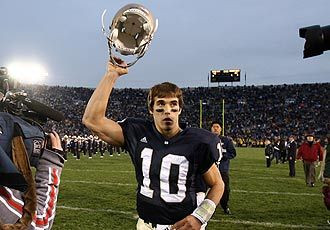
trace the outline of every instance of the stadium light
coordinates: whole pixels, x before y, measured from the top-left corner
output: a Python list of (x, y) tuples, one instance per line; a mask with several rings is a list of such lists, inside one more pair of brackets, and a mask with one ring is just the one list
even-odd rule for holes
[(7, 68), (8, 68), (8, 74), (12, 77), (16, 79), (18, 81), (22, 83), (27, 83), (31, 84), (44, 82), (45, 78), (49, 75), (48, 74), (46, 70), (41, 64), (32, 62), (14, 62), (10, 64), (9, 64)]

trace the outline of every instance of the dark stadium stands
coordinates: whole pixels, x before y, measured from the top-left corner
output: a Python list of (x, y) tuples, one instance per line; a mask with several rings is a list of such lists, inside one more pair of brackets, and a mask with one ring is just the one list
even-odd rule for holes
[[(301, 136), (309, 130), (313, 130), (314, 134), (321, 136), (329, 132), (329, 116), (330, 112), (329, 101), (330, 83), (316, 84), (273, 85), (265, 86), (237, 86), (184, 88), (184, 110), (180, 120), (192, 127), (199, 127), (199, 116), (200, 100), (203, 100), (203, 128), (209, 129), (209, 125), (214, 118), (221, 121), (222, 111), (222, 99), (225, 99), (225, 127), (226, 135), (231, 136), (237, 144), (243, 146), (260, 145), (265, 138), (273, 138), (279, 136), (285, 137), (292, 133)], [(81, 123), (82, 116), (86, 105), (94, 89), (78, 87), (45, 86), (29, 85), (22, 86), (31, 98), (38, 100), (64, 113), (66, 118), (63, 122), (58, 123), (48, 122), (46, 128), (55, 127), (61, 134), (76, 135), (91, 134)], [(108, 110), (107, 116), (116, 120), (120, 120), (130, 116), (135, 117), (150, 118), (147, 110), (146, 101), (148, 90), (144, 89), (126, 89), (115, 89), (112, 93), (110, 106), (112, 111)]]

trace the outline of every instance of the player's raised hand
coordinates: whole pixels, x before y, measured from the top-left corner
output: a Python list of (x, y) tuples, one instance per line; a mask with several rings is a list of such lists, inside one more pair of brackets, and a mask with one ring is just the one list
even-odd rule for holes
[(171, 228), (171, 230), (200, 230), (201, 226), (201, 222), (198, 219), (191, 215), (190, 215), (175, 223)]
[(114, 57), (115, 60), (118, 65), (113, 64), (110, 60), (108, 63), (107, 70), (107, 74), (115, 74), (119, 77), (120, 76), (128, 73), (128, 71), (127, 64), (121, 59), (117, 57)]

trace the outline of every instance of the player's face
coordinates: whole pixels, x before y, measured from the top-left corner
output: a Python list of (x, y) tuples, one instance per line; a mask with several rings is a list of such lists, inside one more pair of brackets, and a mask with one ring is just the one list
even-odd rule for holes
[(181, 112), (181, 109), (179, 105), (179, 101), (178, 98), (174, 97), (170, 97), (162, 98), (155, 97), (153, 109), (151, 112), (153, 116), (156, 127), (159, 132), (163, 134), (172, 134), (170, 133), (176, 134), (176, 133), (179, 129), (179, 116)]
[(211, 132), (219, 136), (221, 134), (221, 130), (222, 130), (220, 125), (215, 123), (216, 124), (213, 124), (211, 128)]

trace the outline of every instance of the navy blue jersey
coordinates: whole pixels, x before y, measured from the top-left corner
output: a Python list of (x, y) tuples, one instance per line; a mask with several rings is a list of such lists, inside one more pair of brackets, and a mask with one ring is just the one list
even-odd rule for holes
[(294, 141), (288, 143), (288, 148), (287, 146), (288, 150), (288, 157), (292, 157), (292, 159), (295, 159), (297, 150), (297, 143)]
[(218, 137), (207, 131), (202, 129), (192, 128), (187, 128), (172, 138), (167, 139), (159, 133), (152, 122), (139, 119), (128, 118), (123, 121), (118, 123), (122, 126), (125, 142), (125, 147), (129, 152), (134, 165), (138, 184), (137, 195), (137, 210), (140, 218), (147, 222), (162, 224), (173, 224), (178, 221), (191, 214), (196, 207), (196, 177), (205, 173), (219, 159), (219, 153), (216, 146), (220, 146)]

